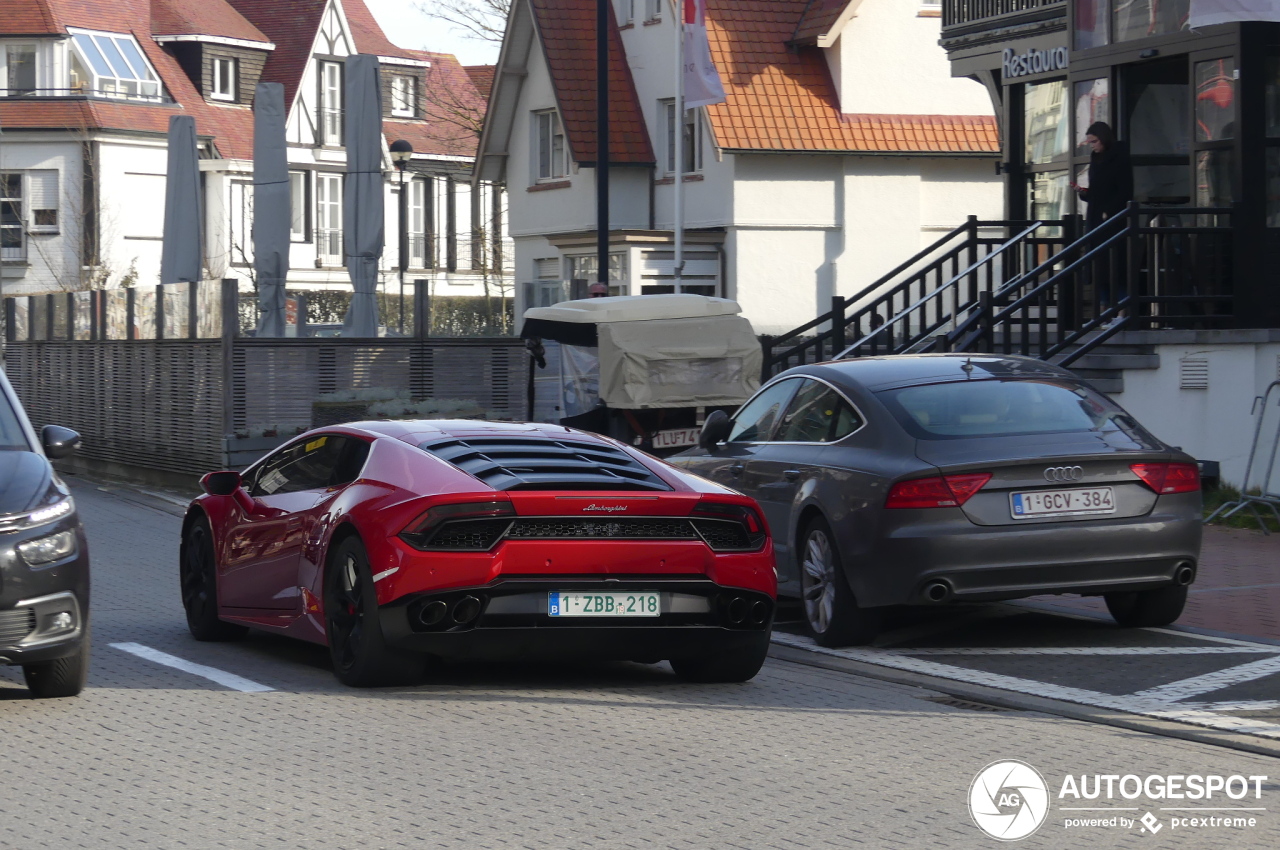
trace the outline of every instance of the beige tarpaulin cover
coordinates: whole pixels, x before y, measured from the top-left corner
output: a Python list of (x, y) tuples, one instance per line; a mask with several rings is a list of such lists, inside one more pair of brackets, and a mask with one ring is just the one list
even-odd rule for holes
[(625, 409), (738, 405), (758, 390), (763, 351), (747, 319), (732, 314), (695, 318), (599, 323), (598, 328), (600, 363), (599, 398), (611, 408)]

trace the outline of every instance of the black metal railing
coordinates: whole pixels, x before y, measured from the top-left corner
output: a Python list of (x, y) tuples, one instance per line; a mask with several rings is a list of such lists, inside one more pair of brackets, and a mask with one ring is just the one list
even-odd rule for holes
[(933, 335), (951, 329), (977, 308), (984, 293), (995, 293), (1071, 241), (1076, 231), (1074, 221), (980, 221), (974, 216), (879, 279), (848, 298), (834, 296), (831, 310), (780, 336), (763, 338), (764, 354), (763, 371), (765, 378), (792, 366), (839, 358), (905, 352), (931, 343)]
[(1233, 325), (1233, 211), (1228, 208), (1143, 208), (1132, 202), (1126, 210), (1083, 236), (1002, 289), (983, 297), (978, 308), (949, 332), (937, 336), (926, 350), (974, 351), (1019, 354), (1043, 358), (1068, 366), (1122, 330), (1169, 328), (1219, 328)]
[(942, 26), (947, 27), (1044, 8), (1066, 5), (1066, 0), (943, 0)]

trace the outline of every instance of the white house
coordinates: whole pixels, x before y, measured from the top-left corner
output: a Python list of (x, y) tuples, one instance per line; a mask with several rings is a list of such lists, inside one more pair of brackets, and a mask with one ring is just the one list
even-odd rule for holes
[[(682, 123), (687, 152), (681, 170), (686, 199), (687, 255), (681, 290), (735, 298), (761, 333), (788, 330), (829, 309), (831, 296), (853, 294), (973, 214), (995, 220), (1002, 210), (996, 129), (987, 92), (975, 81), (951, 78), (946, 55), (939, 47), (938, 3), (919, 0), (707, 0), (711, 51), (727, 92), (727, 102), (689, 111), (682, 122), (674, 118), (673, 8), (669, 0), (614, 0), (610, 71), (611, 275), (615, 294), (661, 293), (673, 290), (674, 124)], [(563, 297), (568, 279), (595, 279), (595, 0), (514, 0), (481, 142), (477, 177), (507, 184), (519, 308)]]
[(344, 288), (350, 285), (340, 256), (344, 152), (342, 145), (343, 58), (357, 52), (378, 55), (382, 71), (385, 143), (408, 140), (415, 152), (403, 176), (387, 157), (385, 281), (392, 285), (400, 268), (399, 195), (402, 175), (406, 194), (406, 278), (429, 279), (436, 294), (477, 295), (509, 290), (510, 249), (503, 250), (503, 195), (498, 187), (470, 179), (485, 98), (453, 56), (402, 49), (390, 43), (360, 0), (17, 0), (7, 5), (0, 45), (0, 189), (4, 293), (15, 294), (159, 283), (168, 118), (183, 113), (196, 117), (204, 189), (207, 277), (249, 277), (252, 261), (252, 101), (258, 81), (275, 81), (285, 86), (293, 199), (290, 288)]

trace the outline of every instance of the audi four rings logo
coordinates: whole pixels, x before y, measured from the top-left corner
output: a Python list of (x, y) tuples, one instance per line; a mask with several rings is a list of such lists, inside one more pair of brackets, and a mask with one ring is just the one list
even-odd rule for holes
[(1047, 467), (1043, 474), (1046, 480), (1052, 482), (1077, 481), (1083, 479), (1084, 473), (1082, 466)]

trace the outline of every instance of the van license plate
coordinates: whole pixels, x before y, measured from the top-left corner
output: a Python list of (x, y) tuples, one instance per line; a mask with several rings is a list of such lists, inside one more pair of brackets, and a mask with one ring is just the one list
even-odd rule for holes
[(1116, 511), (1112, 487), (1023, 492), (1011, 494), (1011, 514), (1014, 519), (1039, 518), (1060, 516), (1112, 514)]

